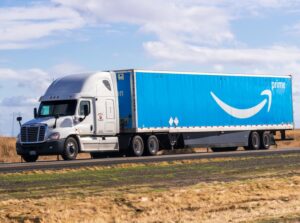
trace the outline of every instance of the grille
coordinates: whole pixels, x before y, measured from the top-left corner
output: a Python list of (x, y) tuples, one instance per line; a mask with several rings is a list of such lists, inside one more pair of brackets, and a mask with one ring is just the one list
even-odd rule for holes
[(46, 130), (46, 126), (44, 125), (40, 125), (42, 126), (23, 126), (21, 129), (21, 142), (26, 143), (32, 143), (43, 142), (44, 140)]

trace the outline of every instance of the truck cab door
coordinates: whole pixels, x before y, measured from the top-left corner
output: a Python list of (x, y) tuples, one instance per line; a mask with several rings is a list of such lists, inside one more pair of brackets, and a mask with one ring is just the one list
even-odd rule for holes
[[(95, 131), (94, 115), (93, 102), (91, 99), (80, 99), (79, 104), (77, 111), (80, 123), (77, 125), (77, 129), (80, 135), (93, 135)], [(87, 106), (88, 110), (88, 115), (86, 116), (84, 116), (84, 107)]]
[(97, 102), (97, 128), (97, 135), (115, 135), (116, 133), (116, 127), (115, 100), (112, 98), (99, 98)]

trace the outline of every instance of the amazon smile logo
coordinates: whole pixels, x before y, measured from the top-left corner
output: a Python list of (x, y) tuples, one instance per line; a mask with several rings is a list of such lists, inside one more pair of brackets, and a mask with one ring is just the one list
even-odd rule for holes
[(236, 108), (229, 105), (224, 102), (219, 98), (212, 92), (210, 92), (211, 95), (217, 104), (228, 114), (236, 118), (243, 119), (249, 118), (254, 116), (262, 110), (262, 109), (267, 103), (268, 101), (268, 112), (269, 112), (271, 107), (272, 101), (272, 92), (269, 90), (265, 90), (260, 93), (261, 96), (265, 95), (268, 96), (268, 99), (264, 99), (258, 104), (254, 106), (249, 108), (243, 109)]

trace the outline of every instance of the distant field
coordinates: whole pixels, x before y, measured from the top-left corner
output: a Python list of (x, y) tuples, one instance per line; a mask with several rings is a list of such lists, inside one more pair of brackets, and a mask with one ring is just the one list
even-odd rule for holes
[(290, 155), (265, 155), (243, 158), (220, 158), (189, 161), (180, 161), (146, 164), (126, 164), (107, 167), (92, 167), (73, 170), (69, 169), (54, 171), (35, 171), (11, 174), (0, 174), (0, 222), (97, 222), (179, 222), (257, 222), (261, 223), (282, 222), (300, 222), (300, 153)]
[[(0, 137), (0, 163), (3, 162), (19, 162), (21, 161), (20, 156), (16, 155), (15, 142), (15, 138), (4, 137)], [(291, 137), (295, 139), (291, 141), (277, 142), (277, 148), (285, 148), (300, 147), (300, 130), (295, 130), (293, 131), (287, 131), (287, 137)], [(176, 152), (175, 153), (198, 152), (202, 152), (207, 150), (201, 149), (199, 149), (195, 148), (197, 149), (180, 150), (174, 151)], [(58, 156), (43, 156), (38, 159), (41, 160), (56, 160)], [(78, 158), (90, 158), (90, 154), (79, 154)], [(174, 153), (174, 152), (171, 151), (162, 151), (162, 153)], [(277, 137), (278, 139), (279, 135), (279, 133)]]

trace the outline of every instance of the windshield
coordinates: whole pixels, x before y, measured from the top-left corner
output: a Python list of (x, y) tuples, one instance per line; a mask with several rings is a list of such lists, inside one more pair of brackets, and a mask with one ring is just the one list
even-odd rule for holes
[(40, 117), (46, 117), (58, 115), (61, 116), (70, 116), (75, 114), (75, 113), (77, 102), (76, 100), (63, 100), (59, 101), (51, 101), (41, 102), (38, 113), (39, 118)]

